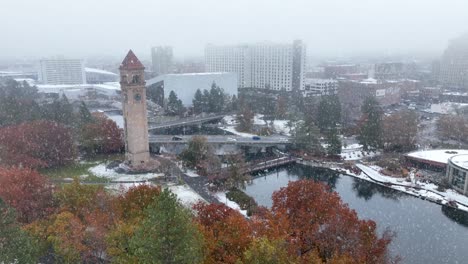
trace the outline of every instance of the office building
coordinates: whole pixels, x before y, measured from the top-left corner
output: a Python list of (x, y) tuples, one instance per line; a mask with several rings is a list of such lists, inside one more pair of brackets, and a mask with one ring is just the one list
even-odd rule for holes
[(40, 60), (39, 65), (39, 82), (43, 84), (86, 84), (86, 78), (83, 61), (78, 59), (64, 59), (58, 58), (56, 59), (46, 59)]
[(338, 81), (331, 79), (314, 79), (306, 78), (304, 82), (305, 82), (305, 87), (303, 92), (304, 96), (308, 97), (313, 96), (321, 96), (334, 95), (338, 94)]
[(257, 88), (275, 90), (283, 90), (290, 91), (295, 89), (300, 90), (304, 90), (304, 75), (306, 60), (306, 48), (302, 41), (297, 40), (290, 44), (262, 43), (245, 45), (229, 46), (222, 46), (208, 45), (205, 50), (205, 58), (206, 70), (209, 72), (233, 72), (237, 74), (239, 88)]
[(442, 57), (438, 66), (438, 70), (439, 80), (441, 84), (448, 88), (468, 89), (468, 34), (463, 36), (452, 41), (451, 42), (448, 47), (445, 51)]
[(173, 51), (171, 46), (160, 46), (156, 47), (153, 47), (151, 50), (153, 72), (156, 76), (164, 74), (172, 73), (173, 71)]

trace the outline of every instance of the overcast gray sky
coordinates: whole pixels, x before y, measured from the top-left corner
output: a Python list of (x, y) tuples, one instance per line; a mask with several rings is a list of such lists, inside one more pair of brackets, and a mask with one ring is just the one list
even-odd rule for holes
[(13, 0), (0, 0), (0, 25), (2, 25), (0, 47), (0, 57), (44, 56), (59, 55), (71, 56), (106, 55), (119, 56), (131, 47), (137, 54), (148, 55), (150, 47), (156, 45), (172, 45), (176, 56), (203, 55), (203, 49), (206, 43), (231, 44), (262, 41), (287, 42), (301, 38), (308, 44), (308, 55), (344, 55), (370, 53), (386, 54), (420, 52), (438, 52), (443, 50), (450, 39), (468, 31), (468, 0), (272, 0), (237, 0), (233, 1), (215, 0)]

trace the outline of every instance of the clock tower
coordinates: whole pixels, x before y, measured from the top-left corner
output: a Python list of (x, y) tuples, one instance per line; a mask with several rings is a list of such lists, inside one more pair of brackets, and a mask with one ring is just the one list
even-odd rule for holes
[(149, 150), (148, 129), (146, 99), (146, 92), (144, 74), (144, 67), (134, 53), (130, 50), (120, 66), (120, 83), (122, 94), (122, 99), (124, 123), (125, 143), (126, 158), (125, 163), (131, 168), (135, 170), (143, 170), (148, 167), (150, 160)]

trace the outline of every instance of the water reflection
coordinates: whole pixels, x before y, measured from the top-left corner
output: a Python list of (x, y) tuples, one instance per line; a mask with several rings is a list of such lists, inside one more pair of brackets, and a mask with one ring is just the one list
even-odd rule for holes
[(398, 191), (382, 186), (363, 180), (355, 178), (353, 178), (352, 188), (356, 193), (356, 195), (360, 198), (362, 198), (366, 201), (371, 199), (374, 195), (378, 193), (382, 196), (389, 199), (396, 200), (397, 200), (404, 195), (404, 194)]
[(444, 215), (458, 223), (466, 227), (468, 227), (468, 212), (463, 211), (447, 206), (442, 206), (442, 211)]
[(356, 210), (361, 219), (373, 219), (377, 224), (379, 232), (383, 232), (387, 227), (396, 232), (397, 236), (390, 246), (391, 254), (403, 256), (403, 263), (467, 263), (468, 255), (466, 248), (468, 244), (468, 216), (449, 208), (443, 208), (439, 205), (375, 184), (362, 180), (338, 174), (332, 171), (298, 165), (294, 165), (265, 173), (255, 179), (246, 189), (246, 193), (253, 197), (261, 205), (269, 207), (272, 205), (271, 197), (272, 193), (287, 185), (289, 181), (293, 181), (301, 179), (310, 179), (319, 180), (327, 184), (340, 195), (341, 199), (352, 209)]
[(325, 183), (334, 191), (336, 190), (336, 184), (340, 176), (337, 172), (330, 170), (322, 168), (318, 168), (307, 166), (299, 165), (288, 166), (287, 170), (289, 175), (294, 175), (302, 179), (313, 179)]

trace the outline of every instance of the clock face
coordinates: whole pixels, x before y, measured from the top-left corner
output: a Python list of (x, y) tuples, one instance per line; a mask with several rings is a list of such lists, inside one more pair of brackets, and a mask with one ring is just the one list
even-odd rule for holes
[(137, 92), (134, 96), (134, 100), (137, 102), (140, 102), (141, 100), (141, 95), (138, 93)]

